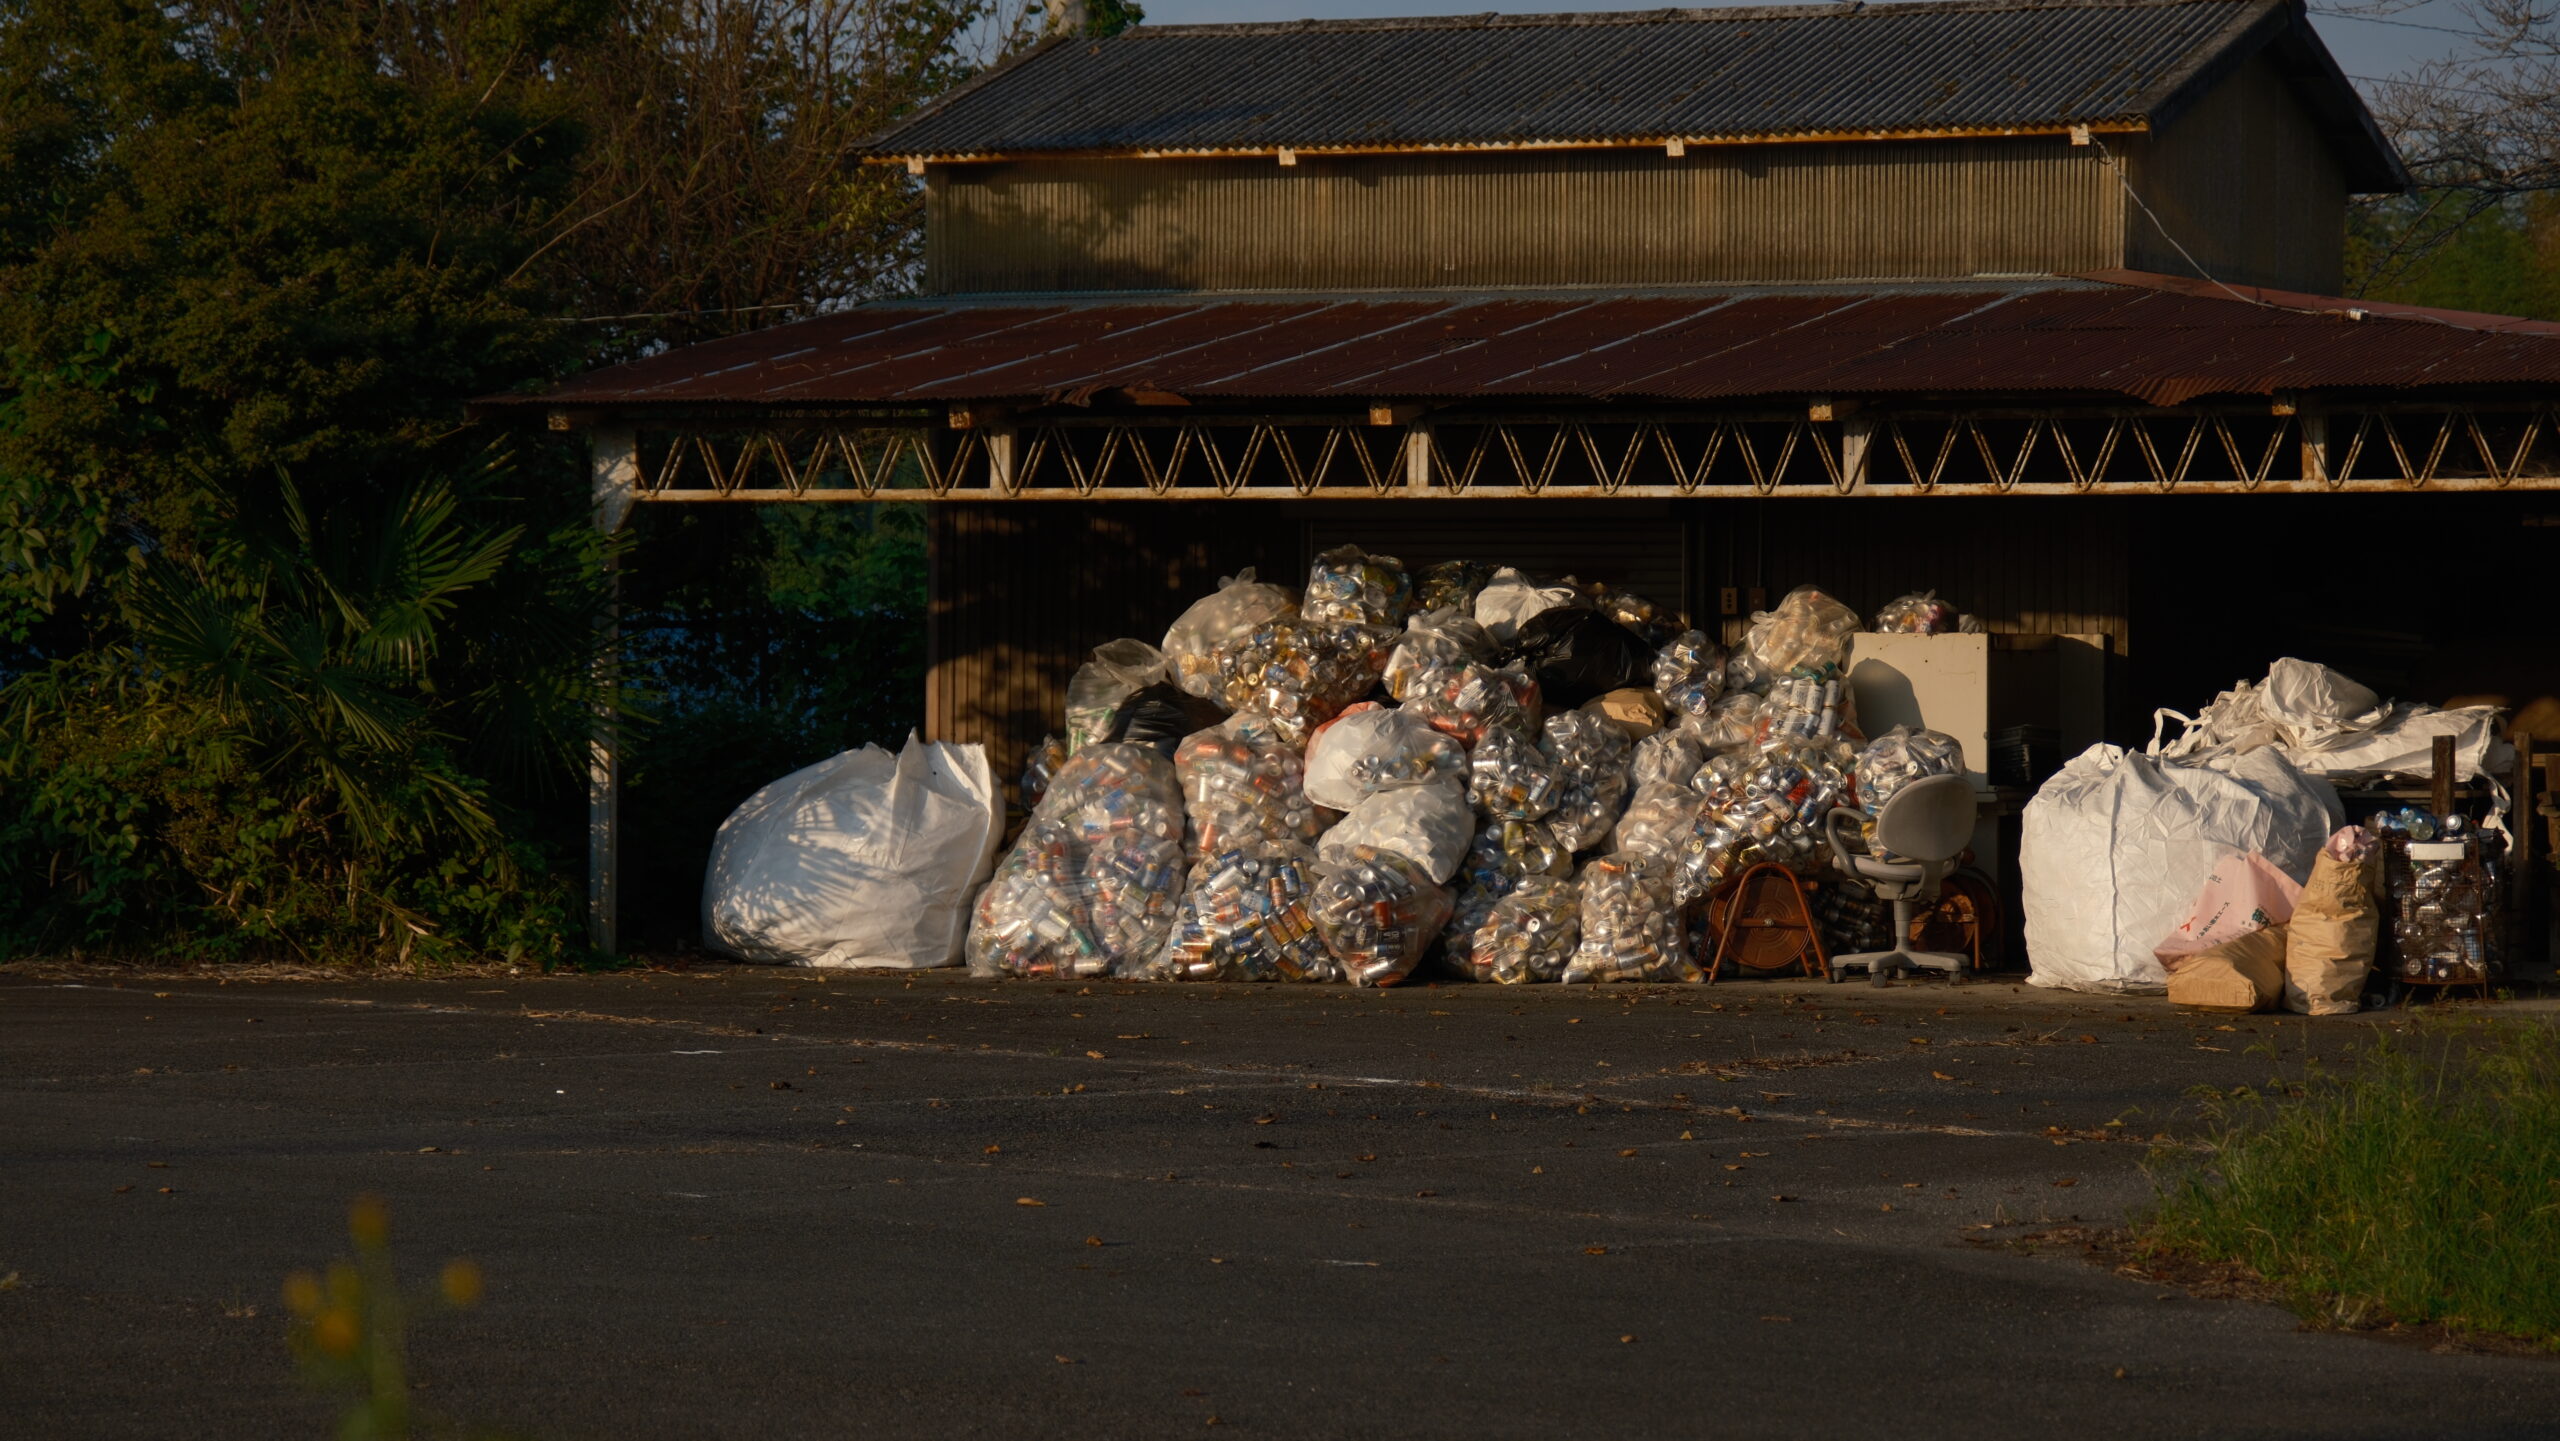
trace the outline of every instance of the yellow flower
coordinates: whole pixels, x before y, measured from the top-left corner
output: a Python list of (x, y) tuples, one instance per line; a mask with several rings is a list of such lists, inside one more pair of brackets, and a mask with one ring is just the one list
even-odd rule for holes
[(317, 1278), (309, 1272), (298, 1271), (289, 1275), (284, 1284), (283, 1298), (286, 1305), (294, 1314), (307, 1317), (319, 1312), (323, 1299), (321, 1287)]
[(359, 1342), (359, 1323), (355, 1313), (346, 1307), (331, 1307), (320, 1314), (313, 1323), (312, 1336), (315, 1345), (325, 1354), (342, 1358), (353, 1355)]
[(387, 1242), (389, 1221), (387, 1204), (381, 1197), (368, 1195), (357, 1198), (351, 1207), (349, 1221), (351, 1235), (360, 1248), (378, 1248)]
[(466, 1259), (457, 1259), (447, 1263), (441, 1273), (442, 1291), (447, 1300), (456, 1307), (469, 1307), (477, 1303), (483, 1292), (483, 1276), (476, 1264)]

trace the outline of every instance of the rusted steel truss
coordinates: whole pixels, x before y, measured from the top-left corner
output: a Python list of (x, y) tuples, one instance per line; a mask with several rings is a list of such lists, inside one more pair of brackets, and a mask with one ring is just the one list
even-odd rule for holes
[(1171, 418), (1077, 417), (949, 426), (807, 419), (638, 432), (638, 501), (1079, 500), (1186, 499), (2024, 495), (2560, 489), (2560, 418), (2551, 406), (2378, 406), (2350, 409), (1844, 411), (1816, 405), (1809, 411), (1708, 414), (1445, 414), (1409, 424), (1379, 424), (1369, 415)]

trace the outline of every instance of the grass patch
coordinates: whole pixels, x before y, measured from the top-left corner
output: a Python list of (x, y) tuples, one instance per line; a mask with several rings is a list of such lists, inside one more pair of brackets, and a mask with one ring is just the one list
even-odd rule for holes
[(2560, 1350), (2560, 1038), (2544, 1023), (2433, 1019), (2397, 1034), (2378, 1030), (2350, 1067), (2312, 1072), (2273, 1088), (2206, 1096), (2210, 1150), (2155, 1162), (2160, 1201), (2138, 1228), (2148, 1246), (2188, 1258), (2243, 1265), (2271, 1284), (2297, 1312), (2313, 1323), (2355, 1328), (2426, 1324), (2519, 1338), (2545, 1350)]

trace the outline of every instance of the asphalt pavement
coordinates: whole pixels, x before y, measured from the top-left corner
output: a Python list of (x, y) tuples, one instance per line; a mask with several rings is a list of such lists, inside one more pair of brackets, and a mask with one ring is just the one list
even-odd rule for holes
[(489, 1278), (481, 1307), (419, 1321), (410, 1347), (421, 1405), (535, 1437), (1318, 1437), (2550, 1436), (2560, 1432), (2560, 1364), (2306, 1331), (2277, 1307), (2194, 1298), (2024, 1238), (2120, 1222), (2150, 1194), (2145, 1160), (2181, 1134), (2189, 1087), (2261, 1084), (2391, 1021), (2216, 1017), (2009, 985), (1732, 983), (1709, 988), (1087, 986), (729, 968), (584, 977), (320, 982), (0, 974), (0, 1430), (24, 1437), (327, 1437), (329, 1406), (299, 1386), (282, 1342), (280, 1279), (342, 1253), (348, 1199), (386, 1196), (401, 1264), (423, 1282), (449, 1256), (473, 1257)]

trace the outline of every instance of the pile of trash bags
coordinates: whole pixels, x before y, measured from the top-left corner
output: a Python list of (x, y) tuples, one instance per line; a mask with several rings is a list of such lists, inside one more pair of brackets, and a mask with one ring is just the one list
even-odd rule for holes
[[(1189, 605), (1157, 644), (1129, 638), (1100, 647), (1070, 683), (1064, 736), (1040, 744), (1019, 788), (1031, 816), (973, 905), (965, 958), (979, 975), (1397, 983), (1422, 974), (1504, 983), (1698, 980), (1689, 915), (1719, 882), (1757, 860), (1814, 872), (1828, 859), (1821, 828), (1834, 806), (1880, 806), (1901, 784), (1963, 765), (1953, 740), (1900, 730), (1871, 744), (1858, 732), (1843, 673), (1858, 614), (1815, 588), (1801, 587), (1758, 616), (1731, 652), (1682, 616), (1628, 591), (1461, 561), (1410, 571), (1396, 559), (1347, 546), (1319, 555), (1300, 591), (1243, 572)], [(1957, 623), (1920, 596), (1887, 607), (1909, 627)]]
[[(2457, 780), (2482, 782), (2493, 798), (2482, 830), (2502, 832), (2507, 799), (2501, 780), (2515, 764), (2494, 707), (2451, 709), (2390, 700), (2329, 667), (2285, 657), (2260, 682), (2240, 682), (2193, 716), (2158, 711), (2151, 743), (2141, 752), (2100, 744), (2072, 760), (2042, 786), (2024, 812), (2020, 860), (2031, 984), (2104, 993), (2167, 994), (2183, 1003), (2245, 1009), (2279, 1000), (2310, 1015), (2351, 1008), (2376, 949), (2368, 935), (2359, 955), (2286, 960), (2286, 925), (2304, 885), (2314, 885), (2328, 919), (2350, 911), (2339, 868), (2362, 867), (2368, 890), (2380, 884), (2357, 827), (2348, 827), (2338, 790), (2428, 777), (2436, 737), (2454, 737)], [(2195, 946), (2195, 930), (2225, 912), (2254, 918), (2255, 928)], [(2431, 932), (2396, 940), (2404, 953), (2461, 953)], [(2302, 948), (2329, 932), (2305, 928), (2294, 937)], [(2254, 876), (2257, 890), (2235, 890), (2236, 880)]]

